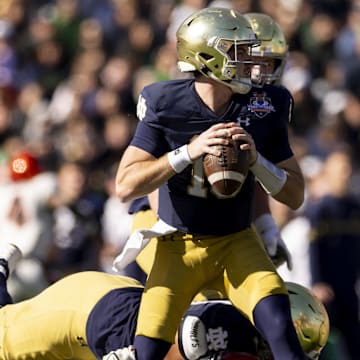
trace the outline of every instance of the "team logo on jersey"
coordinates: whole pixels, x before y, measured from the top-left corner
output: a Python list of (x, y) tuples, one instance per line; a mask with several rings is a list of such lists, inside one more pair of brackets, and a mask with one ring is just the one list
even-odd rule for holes
[(272, 112), (275, 112), (275, 108), (273, 106), (270, 98), (266, 96), (266, 92), (262, 92), (260, 93), (257, 92), (253, 93), (253, 97), (250, 98), (250, 102), (248, 105), (248, 109), (258, 117), (261, 118), (265, 117), (267, 115)]

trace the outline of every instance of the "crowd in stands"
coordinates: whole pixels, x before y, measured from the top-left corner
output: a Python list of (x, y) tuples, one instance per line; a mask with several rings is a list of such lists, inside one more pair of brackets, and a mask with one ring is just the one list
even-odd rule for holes
[[(289, 45), (289, 53), (281, 84), (288, 88), (295, 100), (293, 121), (289, 125), (291, 141), (307, 181), (307, 197), (303, 207), (295, 212), (272, 203), (273, 214), (293, 254), (294, 271), (283, 275), (315, 290), (328, 307), (335, 328), (348, 330), (343, 341), (349, 360), (360, 359), (355, 337), (359, 340), (360, 192), (360, 0), (157, 0), (0, 0), (0, 243), (12, 239), (26, 244), (25, 256), (12, 278), (10, 289), (18, 300), (29, 297), (66, 274), (82, 270), (97, 269), (110, 272), (112, 259), (120, 250), (130, 231), (131, 217), (127, 212), (128, 204), (121, 203), (114, 194), (114, 179), (116, 168), (137, 124), (136, 113), (137, 97), (144, 85), (160, 80), (178, 78), (182, 76), (177, 68), (175, 31), (181, 21), (193, 12), (207, 6), (231, 7), (241, 12), (263, 12), (273, 17), (283, 30)], [(34, 176), (25, 180), (12, 178), (9, 163), (20, 152), (31, 154), (40, 167)]]

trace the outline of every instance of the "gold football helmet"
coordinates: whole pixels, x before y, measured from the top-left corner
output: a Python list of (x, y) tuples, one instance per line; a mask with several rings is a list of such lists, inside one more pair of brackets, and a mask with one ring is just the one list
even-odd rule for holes
[(191, 72), (198, 71), (204, 75), (228, 86), (235, 92), (242, 93), (246, 93), (250, 91), (251, 87), (251, 47), (255, 46), (260, 44), (251, 26), (246, 18), (235, 10), (213, 7), (215, 8), (205, 8), (195, 13), (189, 17), (181, 24), (176, 33), (177, 39), (178, 66), (181, 72)]
[[(258, 80), (261, 84), (265, 83), (270, 84), (279, 84), (288, 54), (288, 46), (284, 35), (278, 24), (268, 15), (260, 13), (248, 13), (243, 15), (248, 20), (261, 43), (260, 45), (252, 49), (252, 55), (259, 60), (260, 67), (261, 69), (258, 75)], [(265, 60), (273, 60), (274, 62), (273, 66), (269, 65)]]
[(309, 358), (314, 360), (318, 358), (322, 349), (326, 344), (329, 334), (329, 320), (327, 312), (323, 304), (306, 288), (298, 284), (290, 282), (285, 282), (286, 286), (290, 295), (291, 311), (292, 318), (297, 334), (299, 340), (302, 347)]

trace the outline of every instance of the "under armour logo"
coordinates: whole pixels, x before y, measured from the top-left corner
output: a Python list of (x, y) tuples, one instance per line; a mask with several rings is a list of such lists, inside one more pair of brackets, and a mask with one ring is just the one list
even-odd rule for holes
[(237, 119), (237, 123), (238, 122), (240, 126), (244, 127), (244, 126), (246, 127), (250, 125), (250, 117), (247, 116), (243, 117), (239, 116)]

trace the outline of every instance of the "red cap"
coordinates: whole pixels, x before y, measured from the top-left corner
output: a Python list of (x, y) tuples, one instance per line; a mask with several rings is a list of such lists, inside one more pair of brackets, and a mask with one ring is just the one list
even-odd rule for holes
[(13, 181), (19, 181), (28, 180), (40, 173), (40, 168), (39, 164), (37, 160), (34, 156), (27, 152), (22, 152), (13, 157), (10, 161), (10, 176)]

